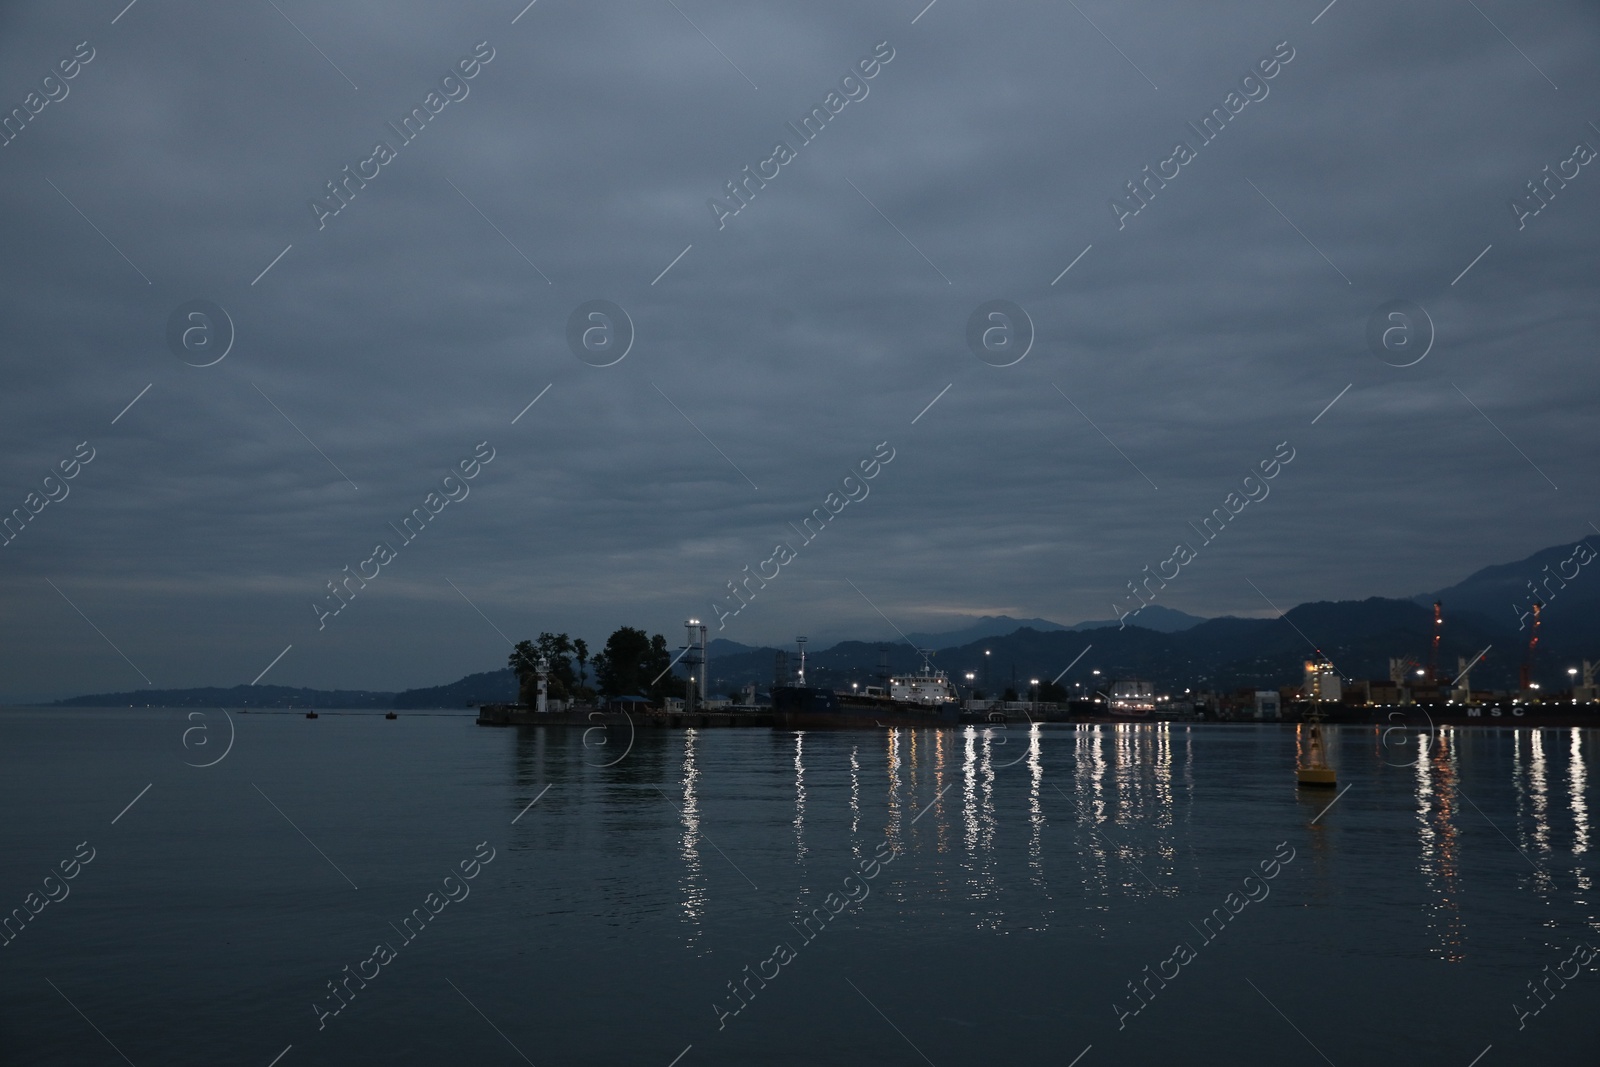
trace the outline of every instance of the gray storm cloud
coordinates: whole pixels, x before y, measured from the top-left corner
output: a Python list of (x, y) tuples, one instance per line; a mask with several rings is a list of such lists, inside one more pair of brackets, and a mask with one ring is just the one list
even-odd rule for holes
[[(1594, 511), (1597, 174), (1582, 158), (1600, 144), (1592, 5), (1292, 3), (931, 5), (517, 4), (10, 4), (0, 16), (0, 194), (3, 198), (0, 506), (25, 513), (0, 552), (0, 698), (249, 681), (291, 644), (268, 678), (286, 684), (397, 689), (500, 666), (508, 636), (563, 629), (598, 643), (619, 624), (666, 632), (722, 595), (878, 441), (894, 441), (894, 465), (723, 631), (738, 642), (892, 633), (872, 604), (907, 632), (995, 608), (1068, 622), (1097, 617), (1281, 440), (1295, 442), (1293, 474), (1193, 561), (1163, 603), (1199, 614), (1270, 614), (1251, 582), (1279, 603), (1413, 593), (1581, 534)], [(493, 441), (495, 461), (324, 630), (311, 607), (397, 516), (411, 513), (478, 441)], [(996, 298), (1025, 308), (1036, 335), (1026, 359), (999, 367), (968, 349), (968, 316)], [(1398, 368), (1368, 348), (1369, 317), (1394, 299), (1425, 307), (1435, 335), (1426, 359)], [(625, 308), (634, 335), (626, 358), (604, 367), (573, 353), (568, 316), (595, 299)], [(220, 362), (179, 358), (167, 341), (171, 314), (198, 299), (225, 309), (234, 343)], [(734, 218), (708, 211), (706, 199), (771, 158), (780, 169)], [(59, 466), (84, 441), (95, 451), (62, 497), (32, 511)], [(833, 116), (783, 161), (773, 140), (819, 106)], [(882, 40), (894, 49), (864, 94), (839, 80)], [(1203, 145), (1190, 126), (1220, 107), (1229, 117)], [(1282, 41), (1294, 54), (1268, 82), (1260, 64)]]

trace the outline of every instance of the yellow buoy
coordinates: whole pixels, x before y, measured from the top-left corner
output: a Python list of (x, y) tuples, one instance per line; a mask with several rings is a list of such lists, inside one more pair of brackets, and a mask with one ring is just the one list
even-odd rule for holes
[(1314, 714), (1311, 721), (1308, 740), (1306, 765), (1299, 768), (1297, 772), (1297, 781), (1300, 786), (1336, 787), (1336, 771), (1326, 764), (1321, 730), (1320, 714)]

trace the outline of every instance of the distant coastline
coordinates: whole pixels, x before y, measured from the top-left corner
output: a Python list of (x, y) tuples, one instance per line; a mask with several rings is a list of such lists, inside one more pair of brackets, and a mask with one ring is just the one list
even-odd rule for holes
[(363, 710), (459, 708), (474, 707), (480, 704), (516, 700), (517, 680), (509, 669), (470, 675), (448, 685), (396, 691), (332, 690), (267, 685), (131, 691), (80, 696), (39, 705), (51, 707), (122, 707), (131, 706), (269, 709), (302, 708)]
[[(1443, 600), (1446, 621), (1437, 660), (1442, 670), (1462, 659), (1473, 663), (1473, 687), (1506, 689), (1517, 681), (1527, 642), (1504, 605), (1527, 590), (1528, 581), (1581, 564), (1568, 541), (1510, 563), (1490, 565), (1449, 587), (1405, 597), (1302, 603), (1277, 618), (1201, 618), (1156, 604), (1145, 605), (1143, 623), (1119, 628), (1116, 618), (1067, 626), (1048, 620), (982, 616), (961, 629), (935, 633), (912, 632), (903, 642), (841, 640), (826, 648), (814, 641), (806, 673), (813, 684), (850, 690), (851, 683), (873, 684), (886, 653), (889, 671), (912, 671), (921, 661), (916, 648), (934, 649), (935, 662), (955, 677), (973, 673), (969, 688), (983, 688), (995, 699), (1008, 687), (1026, 690), (1030, 678), (1054, 679), (1080, 695), (1117, 677), (1140, 677), (1170, 690), (1281, 687), (1299, 683), (1310, 648), (1302, 634), (1313, 634), (1346, 678), (1388, 679), (1393, 658), (1425, 660), (1433, 638), (1433, 601)], [(442, 685), (401, 690), (330, 690), (270, 685), (140, 690), (48, 699), (5, 700), (9, 706), (93, 707), (425, 709), (517, 702), (520, 687), (511, 669), (477, 672)], [(1550, 688), (1565, 688), (1600, 648), (1600, 586), (1578, 576), (1546, 603), (1532, 676)], [(772, 685), (777, 649), (717, 639), (710, 643), (709, 696), (718, 697), (751, 684), (762, 690)]]

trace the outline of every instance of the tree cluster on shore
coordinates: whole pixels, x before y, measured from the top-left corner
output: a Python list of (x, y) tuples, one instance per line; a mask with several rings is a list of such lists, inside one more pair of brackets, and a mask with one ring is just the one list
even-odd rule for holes
[[(653, 705), (661, 705), (675, 689), (675, 680), (669, 669), (672, 661), (663, 634), (650, 635), (642, 629), (622, 626), (611, 634), (602, 650), (592, 656), (584, 639), (572, 639), (565, 633), (541, 632), (536, 640), (517, 642), (507, 662), (519, 679), (519, 702), (532, 705), (536, 700), (538, 663), (542, 656), (548, 663), (547, 698), (590, 703), (602, 698), (641, 697)], [(594, 687), (589, 686), (591, 664), (593, 669)]]

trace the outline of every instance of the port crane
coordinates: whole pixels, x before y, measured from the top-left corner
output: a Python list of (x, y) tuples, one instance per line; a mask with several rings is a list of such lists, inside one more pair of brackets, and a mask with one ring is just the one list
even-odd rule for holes
[(1532, 610), (1533, 618), (1530, 637), (1521, 668), (1520, 682), (1521, 688), (1525, 693), (1533, 688), (1532, 672), (1535, 652), (1540, 638), (1541, 614), (1543, 605), (1535, 599), (1532, 604)]
[(1433, 605), (1434, 622), (1432, 643), (1427, 678), (1430, 685), (1438, 685), (1437, 669), (1442, 630), (1442, 601), (1436, 600)]

